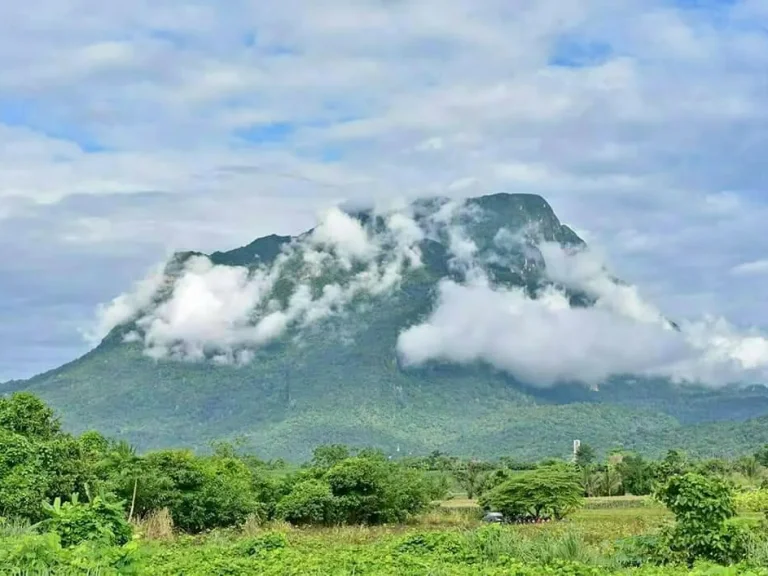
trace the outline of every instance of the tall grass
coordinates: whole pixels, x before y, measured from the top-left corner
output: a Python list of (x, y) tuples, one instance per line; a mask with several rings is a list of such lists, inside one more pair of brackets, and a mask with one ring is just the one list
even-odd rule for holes
[(0, 538), (16, 537), (34, 533), (36, 528), (29, 522), (25, 520), (8, 519), (0, 518)]
[(570, 528), (560, 533), (544, 532), (526, 535), (516, 528), (496, 526), (465, 532), (463, 538), (468, 552), (485, 562), (494, 563), (506, 557), (524, 562), (549, 565), (559, 562), (578, 562), (590, 565), (606, 565), (608, 561), (599, 548), (589, 544), (578, 529)]
[(166, 507), (162, 509), (153, 512), (133, 522), (135, 531), (148, 540), (167, 541), (174, 538), (174, 527), (173, 520), (169, 511)]

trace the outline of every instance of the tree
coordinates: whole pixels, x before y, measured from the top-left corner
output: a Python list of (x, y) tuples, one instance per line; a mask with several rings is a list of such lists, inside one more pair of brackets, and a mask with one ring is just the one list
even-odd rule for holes
[(311, 479), (297, 484), (290, 493), (282, 498), (277, 506), (277, 515), (281, 518), (296, 525), (315, 524), (331, 524), (334, 519), (334, 500), (330, 486), (324, 481)]
[(375, 524), (404, 521), (408, 517), (421, 511), (429, 504), (432, 487), (424, 475), (414, 470), (409, 470), (394, 463), (374, 458), (353, 457), (338, 463), (325, 474), (324, 480), (329, 484), (334, 500), (336, 518), (343, 523), (352, 524)]
[(583, 503), (583, 490), (576, 471), (570, 467), (552, 466), (530, 471), (521, 472), (480, 497), (480, 504), (486, 511), (497, 511), (512, 519), (532, 518), (536, 520), (544, 518), (562, 519)]
[(19, 434), (0, 428), (0, 516), (9, 517), (25, 518), (34, 522), (43, 518), (42, 503), (46, 496), (51, 480), (37, 457), (36, 444)]
[(581, 482), (584, 492), (587, 497), (592, 497), (597, 495), (600, 490), (600, 475), (596, 471), (594, 466), (589, 466), (587, 467), (580, 467)]
[(614, 465), (607, 464), (601, 472), (599, 478), (599, 485), (604, 496), (613, 496), (619, 494), (621, 489), (621, 476)]
[(621, 477), (621, 482), (626, 492), (635, 495), (646, 495), (652, 493), (654, 477), (652, 466), (639, 455), (627, 454), (617, 466), (617, 470)]
[(759, 476), (760, 472), (760, 464), (755, 456), (745, 456), (738, 459), (735, 464), (735, 468), (747, 478), (753, 480)]
[(52, 409), (48, 407), (45, 403), (33, 394), (24, 392), (13, 393), (9, 398), (0, 398), (0, 427), (34, 440), (49, 440), (61, 433), (60, 421), (55, 417)]
[(465, 490), (468, 499), (473, 499), (478, 493), (482, 491), (482, 486), (484, 479), (481, 468), (476, 461), (471, 460), (454, 469), (454, 475), (461, 487)]
[(757, 461), (761, 466), (768, 467), (768, 444), (765, 444), (759, 449), (755, 452), (754, 456)]
[(316, 447), (313, 452), (313, 456), (311, 464), (313, 467), (327, 470), (335, 465), (351, 456), (350, 450), (347, 446), (339, 444), (331, 444)]
[(654, 477), (656, 483), (663, 486), (671, 477), (682, 475), (691, 471), (691, 466), (684, 454), (676, 450), (669, 450), (664, 459), (655, 466)]
[(739, 526), (726, 522), (735, 515), (735, 509), (730, 488), (723, 479), (716, 477), (709, 477), (694, 473), (673, 476), (657, 490), (656, 496), (676, 516), (676, 525), (664, 535), (672, 552), (682, 555), (686, 562), (691, 565), (700, 558), (726, 564), (742, 560), (746, 555), (749, 543), (749, 534)]
[(586, 443), (582, 443), (577, 450), (576, 455), (576, 464), (581, 467), (587, 467), (595, 462), (596, 458), (596, 454), (594, 449), (590, 445)]

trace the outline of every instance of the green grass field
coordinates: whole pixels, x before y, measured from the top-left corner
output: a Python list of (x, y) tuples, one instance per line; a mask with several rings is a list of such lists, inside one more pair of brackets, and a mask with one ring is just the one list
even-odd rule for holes
[[(617, 544), (623, 538), (649, 532), (671, 518), (666, 509), (642, 497), (590, 498), (581, 510), (565, 521), (534, 525), (490, 526), (480, 522), (481, 512), (474, 501), (454, 497), (413, 522), (404, 525), (369, 527), (295, 528), (283, 523), (264, 526), (248, 525), (239, 530), (228, 530), (195, 537), (175, 537), (154, 527), (159, 536), (148, 548), (149, 559), (147, 575), (250, 574), (370, 575), (391, 574), (582, 574), (624, 573), (617, 563)], [(660, 574), (688, 573), (670, 568), (657, 572), (646, 568), (637, 573)], [(140, 526), (139, 531), (153, 530), (152, 526)]]

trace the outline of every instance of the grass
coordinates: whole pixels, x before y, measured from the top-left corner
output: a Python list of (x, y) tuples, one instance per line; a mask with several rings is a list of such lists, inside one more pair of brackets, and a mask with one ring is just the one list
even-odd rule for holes
[[(387, 574), (422, 575), (426, 576), (484, 574), (495, 576), (506, 574), (538, 576), (563, 573), (600, 576), (620, 570), (620, 539), (650, 532), (671, 518), (665, 509), (638, 498), (594, 499), (567, 520), (535, 525), (485, 525), (480, 519), (479, 507), (464, 497), (449, 503), (460, 503), (458, 507), (440, 506), (407, 524), (377, 526), (295, 527), (283, 522), (260, 523), (257, 517), (248, 518), (239, 528), (222, 529), (195, 536), (179, 534), (175, 529), (166, 510), (134, 521), (142, 556), (140, 574), (151, 576), (198, 576), (220, 574), (377, 576)], [(768, 546), (758, 543), (751, 556), (768, 565)], [(0, 531), (24, 534), (29, 527), (0, 524)], [(641, 572), (650, 575), (676, 576), (688, 572), (665, 569), (661, 572)], [(562, 563), (576, 563), (583, 567), (574, 572), (559, 572)]]
[[(224, 573), (224, 558), (230, 558), (244, 574), (430, 574), (504, 574), (511, 561), (533, 566), (557, 566), (559, 562), (576, 562), (604, 570), (616, 569), (616, 542), (622, 538), (647, 532), (665, 521), (667, 517), (663, 508), (648, 506), (636, 499), (634, 508), (627, 504), (582, 509), (566, 521), (535, 525), (498, 526), (481, 523), (478, 506), (465, 498), (449, 502), (459, 507), (441, 506), (408, 524), (369, 527), (359, 526), (297, 528), (283, 523), (258, 524), (254, 519), (238, 529), (223, 530), (196, 537), (180, 536), (173, 541), (163, 540), (155, 547), (149, 562), (156, 570), (150, 573), (164, 576), (182, 573), (192, 576), (203, 568)], [(278, 551), (259, 553), (237, 561), (238, 550), (246, 544), (274, 539), (278, 535), (286, 544)]]

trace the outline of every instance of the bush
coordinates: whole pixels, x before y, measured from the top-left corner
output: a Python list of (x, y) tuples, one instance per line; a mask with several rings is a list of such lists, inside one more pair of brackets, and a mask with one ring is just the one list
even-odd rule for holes
[(126, 476), (118, 476), (114, 481), (121, 499), (132, 499), (134, 486), (136, 490), (135, 513), (140, 516), (165, 508), (170, 511), (174, 525), (183, 530), (193, 533), (212, 528), (234, 526), (243, 522), (248, 515), (258, 511), (258, 503), (254, 493), (253, 476), (246, 464), (236, 457), (213, 456), (205, 458), (199, 457), (188, 451), (168, 450), (150, 454), (137, 465), (136, 473)]
[(143, 573), (143, 554), (135, 541), (122, 546), (112, 546), (97, 542), (86, 542), (70, 548), (62, 548), (58, 534), (46, 533), (44, 534), (31, 534), (9, 538), (0, 538), (0, 574), (122, 574), (126, 575)]
[(760, 489), (736, 493), (734, 497), (734, 504), (737, 510), (744, 512), (764, 512), (768, 511), (768, 490), (764, 489)]
[(732, 564), (744, 559), (750, 546), (751, 533), (748, 528), (740, 524), (730, 521), (735, 514), (735, 510), (731, 490), (724, 480), (717, 477), (708, 477), (692, 473), (672, 477), (657, 491), (657, 496), (676, 516), (676, 524), (662, 533), (673, 555), (680, 555), (690, 565), (701, 558), (723, 564)]
[(431, 500), (431, 484), (423, 473), (402, 467), (377, 457), (353, 457), (338, 463), (325, 474), (324, 478), (330, 487), (333, 496), (334, 518), (341, 523), (352, 524), (376, 524), (405, 521), (408, 517), (425, 510)]
[(332, 522), (334, 517), (334, 501), (330, 487), (327, 483), (317, 480), (308, 480), (295, 485), (291, 493), (281, 499), (277, 507), (277, 516), (294, 524), (302, 525), (307, 524), (327, 524)]
[(110, 503), (99, 497), (94, 498), (92, 502), (86, 504), (80, 503), (75, 496), (72, 502), (66, 502), (62, 504), (60, 498), (56, 498), (53, 504), (44, 506), (50, 518), (40, 524), (42, 528), (58, 535), (62, 546), (66, 548), (88, 541), (96, 541), (106, 545), (122, 545), (131, 540), (132, 530), (130, 525), (125, 518), (121, 503)]

